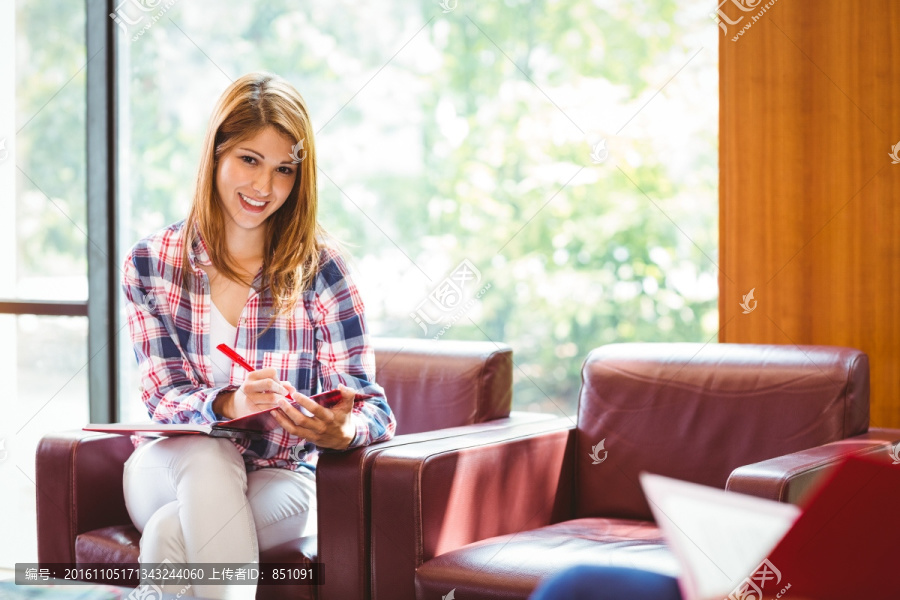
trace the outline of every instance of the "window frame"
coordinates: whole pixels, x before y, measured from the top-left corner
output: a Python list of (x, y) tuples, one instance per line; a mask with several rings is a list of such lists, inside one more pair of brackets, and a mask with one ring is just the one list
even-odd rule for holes
[(77, 316), (88, 318), (88, 369), (89, 415), (92, 422), (101, 423), (115, 422), (118, 417), (117, 391), (118, 378), (115, 360), (117, 353), (117, 334), (121, 327), (118, 305), (118, 272), (115, 249), (117, 230), (116, 218), (118, 147), (117, 138), (119, 134), (118, 119), (119, 82), (117, 37), (113, 20), (108, 16), (115, 11), (114, 0), (86, 0), (86, 44), (88, 60), (86, 67), (86, 133), (87, 211), (88, 299), (84, 301), (54, 301), (14, 298), (0, 299), (0, 314), (54, 316), (58, 317)]

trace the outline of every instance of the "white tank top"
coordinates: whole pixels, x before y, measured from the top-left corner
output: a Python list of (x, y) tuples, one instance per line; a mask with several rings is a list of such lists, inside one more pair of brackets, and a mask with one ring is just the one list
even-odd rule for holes
[(213, 367), (213, 384), (219, 386), (229, 384), (232, 361), (215, 347), (222, 343), (232, 346), (235, 342), (237, 328), (229, 323), (211, 300), (210, 336), (211, 359)]

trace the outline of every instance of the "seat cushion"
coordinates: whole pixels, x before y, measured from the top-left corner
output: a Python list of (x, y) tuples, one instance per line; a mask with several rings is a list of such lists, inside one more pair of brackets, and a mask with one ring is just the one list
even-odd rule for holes
[(469, 599), (526, 599), (544, 578), (573, 565), (606, 565), (631, 567), (673, 576), (678, 574), (677, 562), (664, 544), (661, 531), (651, 522), (624, 519), (582, 518), (523, 532), (486, 539), (438, 556), (422, 565), (416, 572), (416, 598), (441, 598), (454, 589), (456, 597)]
[[(269, 549), (261, 553), (260, 560), (263, 565), (277, 563), (282, 563), (302, 565), (317, 561), (317, 536), (309, 536), (289, 541)], [(318, 597), (318, 591), (315, 586), (301, 585), (268, 585), (261, 583), (257, 588), (256, 598), (270, 600), (313, 600)], [(323, 578), (326, 582), (328, 576), (340, 576), (335, 573), (329, 573), (323, 569)]]
[[(116, 525), (93, 530), (81, 534), (76, 537), (75, 548), (75, 554), (77, 563), (110, 563), (114, 564), (127, 563), (138, 563), (140, 548), (139, 544), (141, 535), (133, 525)], [(136, 586), (138, 582), (136, 578), (134, 582)]]
[(273, 563), (290, 563), (294, 564), (316, 562), (317, 560), (317, 536), (314, 535), (287, 541), (277, 546), (268, 549), (262, 552), (260, 556), (260, 561), (262, 564)]
[[(109, 563), (113, 564), (132, 563), (137, 564), (139, 560), (141, 534), (131, 525), (121, 525), (101, 528), (81, 534), (76, 538), (76, 559), (78, 563)], [(316, 561), (317, 553), (317, 536), (309, 536), (286, 542), (261, 553), (260, 562), (264, 565), (274, 563), (305, 564)], [(274, 600), (286, 599), (297, 600), (315, 599), (318, 595), (315, 586), (292, 585), (258, 585), (257, 597)], [(136, 577), (130, 580), (108, 581), (112, 584), (137, 586), (139, 582)]]

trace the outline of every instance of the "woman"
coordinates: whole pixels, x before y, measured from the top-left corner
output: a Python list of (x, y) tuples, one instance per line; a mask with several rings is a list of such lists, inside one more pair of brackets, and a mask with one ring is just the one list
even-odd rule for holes
[[(316, 532), (315, 463), (320, 450), (343, 450), (393, 438), (396, 420), (375, 380), (374, 355), (368, 339), (363, 304), (342, 259), (317, 221), (316, 161), (313, 131), (304, 99), (289, 83), (269, 73), (250, 73), (233, 82), (218, 101), (205, 138), (195, 193), (187, 219), (138, 242), (125, 260), (123, 280), (129, 327), (141, 373), (143, 400), (152, 419), (160, 423), (214, 423), (273, 407), (280, 427), (255, 440), (184, 436), (153, 440), (135, 439), (136, 449), (125, 465), (124, 488), (127, 511), (141, 534), (140, 563), (153, 566), (165, 560), (175, 563), (255, 563), (260, 551)], [(255, 597), (255, 585), (194, 585), (190, 594), (210, 598)], [(226, 342), (257, 369), (247, 374), (214, 348)], [(329, 411), (306, 396), (336, 388), (342, 390), (341, 402)], [(354, 402), (355, 393), (375, 394), (370, 400)], [(288, 393), (305, 409), (301, 412), (287, 403)]]

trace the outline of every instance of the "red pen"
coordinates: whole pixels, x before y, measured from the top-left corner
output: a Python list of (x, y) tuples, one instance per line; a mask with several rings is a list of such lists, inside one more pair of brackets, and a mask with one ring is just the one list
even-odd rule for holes
[[(311, 399), (327, 408), (331, 408), (340, 402), (341, 394), (339, 390), (332, 390), (311, 397)], [(255, 370), (243, 357), (234, 350), (225, 344), (218, 344), (217, 349), (227, 356), (237, 364), (249, 372), (251, 372)], [(359, 401), (375, 397), (372, 394), (356, 394), (355, 401)], [(287, 398), (294, 400), (289, 394)]]
[(234, 350), (225, 344), (219, 344), (216, 348), (240, 366), (249, 372), (251, 372), (255, 370), (243, 357)]
[[(251, 372), (255, 370), (241, 355), (227, 345), (227, 344), (218, 344), (217, 349), (227, 356), (237, 364), (245, 369), (246, 371)], [(294, 400), (288, 393), (286, 397), (291, 400)]]

